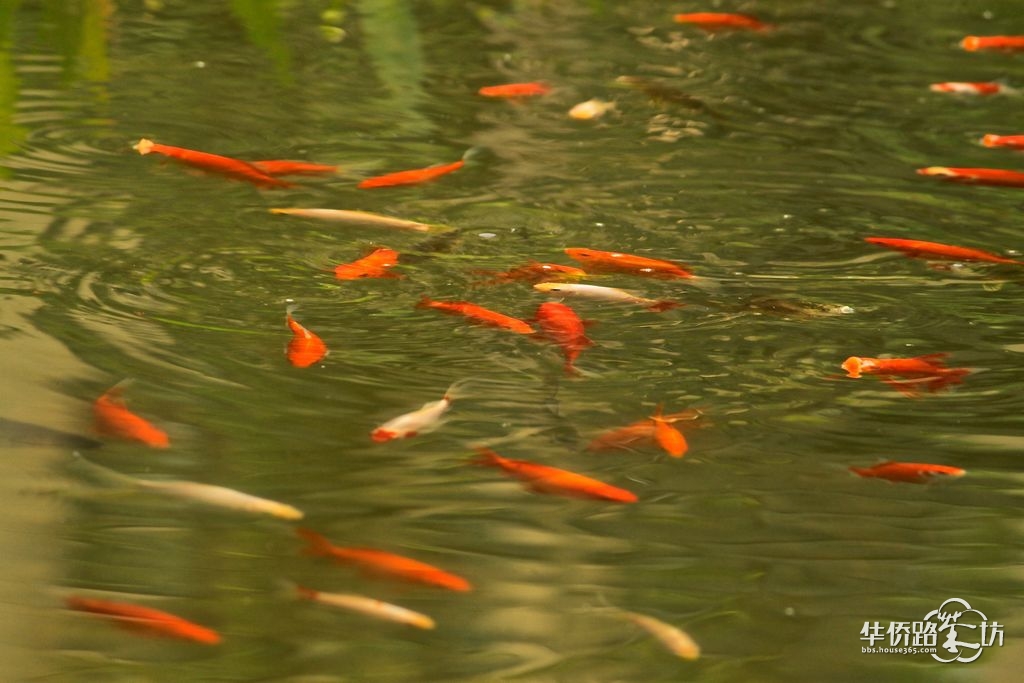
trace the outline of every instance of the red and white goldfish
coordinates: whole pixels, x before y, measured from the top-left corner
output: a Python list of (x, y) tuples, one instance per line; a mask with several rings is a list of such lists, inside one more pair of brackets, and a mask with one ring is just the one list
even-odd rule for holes
[(290, 363), (295, 367), (304, 368), (317, 363), (328, 354), (328, 350), (322, 339), (297, 322), (292, 316), (295, 306), (289, 306), (286, 311), (286, 325), (294, 334), (287, 347), (286, 355)]
[(889, 385), (909, 396), (915, 396), (918, 392), (918, 388), (922, 386), (932, 393), (952, 384), (960, 383), (963, 377), (971, 373), (968, 368), (948, 368), (942, 360), (949, 355), (945, 353), (934, 353), (911, 358), (895, 358), (887, 359), (864, 357), (848, 357), (841, 366), (850, 378), (860, 378), (864, 373), (888, 377), (913, 378), (909, 381), (901, 381), (887, 380)]
[(986, 134), (981, 138), (980, 142), (983, 146), (990, 147), (1006, 147), (1014, 149), (1024, 149), (1024, 135), (1008, 135)]
[(1024, 36), (1014, 36), (999, 35), (995, 36), (965, 36), (959, 44), (964, 50), (971, 51), (986, 50), (1019, 51), (1024, 50)]
[(269, 210), (272, 214), (286, 215), (356, 225), (422, 232), (430, 231), (431, 225), (368, 212), (334, 209), (312, 208), (273, 208)]
[(133, 604), (71, 595), (64, 600), (70, 609), (109, 618), (122, 627), (151, 635), (170, 637), (210, 645), (215, 645), (221, 642), (222, 638), (217, 632), (173, 614), (152, 608)]
[(533, 286), (535, 290), (553, 296), (575, 296), (615, 303), (629, 303), (639, 305), (653, 312), (659, 312), (682, 306), (683, 304), (668, 300), (657, 300), (638, 296), (621, 289), (603, 286), (578, 283), (541, 282)]
[(960, 168), (935, 166), (918, 169), (916, 174), (935, 177), (943, 180), (968, 184), (1016, 187), (1024, 187), (1024, 172), (1000, 169), (978, 168)]
[(982, 250), (924, 241), (897, 238), (867, 237), (866, 242), (902, 252), (911, 257), (934, 258), (941, 259), (982, 261), (1001, 264), (1024, 265), (1024, 262), (1004, 257)]
[(891, 460), (867, 468), (855, 467), (850, 467), (849, 470), (862, 477), (879, 478), (893, 481), (911, 483), (925, 483), (939, 477), (959, 477), (967, 473), (964, 469), (948, 466), (924, 463), (904, 462), (896, 462)]
[(428, 616), (403, 607), (365, 596), (354, 594), (326, 593), (300, 586), (294, 586), (298, 597), (314, 602), (359, 613), (376, 618), (403, 624), (426, 630), (434, 629), (436, 625), (434, 620)]
[(542, 82), (524, 82), (482, 87), (478, 90), (478, 94), (486, 97), (501, 98), (516, 98), (540, 96), (548, 94), (551, 90), (550, 86)]
[(295, 532), (309, 543), (306, 553), (330, 558), (339, 563), (355, 566), (368, 573), (462, 592), (471, 590), (471, 585), (466, 579), (423, 562), (377, 549), (360, 547), (342, 547), (331, 544), (325, 537), (309, 529), (299, 528)]
[(624, 617), (642, 628), (662, 643), (670, 652), (679, 657), (690, 661), (698, 659), (700, 655), (700, 647), (688, 634), (676, 627), (650, 616), (628, 611), (622, 611)]
[(639, 256), (616, 252), (610, 252), (584, 248), (565, 248), (565, 253), (573, 259), (585, 264), (588, 272), (610, 271), (669, 278), (694, 278), (695, 276), (678, 264), (670, 261)]
[(167, 434), (143, 418), (129, 411), (121, 396), (123, 388), (120, 384), (109, 389), (93, 403), (94, 426), (98, 434), (130, 441), (136, 441), (155, 448), (169, 448), (169, 438)]
[(990, 95), (1014, 92), (1011, 88), (1000, 83), (996, 82), (942, 82), (930, 84), (929, 89), (934, 92), (975, 95)]
[(338, 167), (333, 165), (325, 165), (306, 162), (286, 160), (263, 160), (250, 162), (253, 167), (270, 176), (293, 175), (323, 175), (337, 173)]
[(397, 265), (399, 258), (399, 253), (391, 249), (382, 247), (376, 249), (368, 255), (353, 262), (336, 266), (334, 272), (336, 279), (343, 280), (349, 280), (367, 278), (397, 278), (402, 276), (391, 273), (389, 269)]
[(439, 423), (443, 415), (450, 409), (454, 399), (454, 393), (458, 382), (451, 385), (440, 400), (425, 403), (421, 408), (398, 416), (386, 422), (372, 431), (371, 437), (374, 442), (381, 443), (396, 439), (410, 438), (434, 429)]
[(395, 172), (366, 179), (358, 183), (358, 188), (363, 189), (420, 184), (433, 180), (441, 176), (461, 169), (465, 163), (464, 158), (451, 163), (438, 165), (425, 168)]
[(480, 271), (476, 274), (493, 276), (492, 282), (556, 280), (571, 278), (585, 277), (587, 273), (579, 268), (558, 264), (532, 261), (503, 272)]
[(594, 343), (586, 336), (583, 322), (571, 308), (563, 304), (554, 302), (547, 302), (540, 305), (536, 311), (534, 319), (538, 322), (542, 334), (556, 343), (561, 347), (565, 357), (565, 371), (569, 374), (579, 374), (574, 363), (584, 348), (590, 346)]
[[(608, 430), (600, 434), (587, 444), (586, 449), (592, 451), (598, 451), (616, 449), (626, 449), (641, 442), (645, 443), (658, 444), (656, 438), (657, 424), (653, 416), (624, 426)], [(658, 420), (663, 423), (672, 424), (682, 421), (691, 422), (700, 418), (702, 414), (699, 410), (690, 409), (667, 415), (661, 415), (659, 406)]]
[(148, 139), (143, 138), (132, 147), (142, 155), (158, 153), (190, 166), (209, 172), (218, 173), (235, 179), (244, 180), (259, 187), (270, 188), (294, 187), (291, 183), (280, 180), (262, 171), (248, 162), (224, 156), (156, 143)]
[(637, 501), (636, 495), (631, 492), (573, 472), (527, 461), (504, 458), (492, 450), (480, 447), (475, 450), (479, 453), (475, 463), (499, 468), (511, 476), (521, 480), (533, 491), (564, 496), (595, 499), (623, 503), (633, 503)]
[(752, 16), (734, 13), (696, 12), (698, 13), (680, 13), (674, 15), (674, 22), (693, 25), (706, 31), (739, 30), (763, 31), (771, 29), (772, 25), (764, 23)]
[(429, 308), (437, 310), (453, 315), (460, 315), (468, 318), (472, 321), (504, 329), (521, 334), (534, 334), (536, 330), (528, 323), (518, 318), (502, 314), (472, 303), (461, 301), (450, 302), (432, 300), (424, 295), (416, 307), (421, 308)]

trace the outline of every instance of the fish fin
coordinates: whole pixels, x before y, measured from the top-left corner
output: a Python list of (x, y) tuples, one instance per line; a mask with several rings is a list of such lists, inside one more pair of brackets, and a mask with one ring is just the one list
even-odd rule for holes
[(647, 310), (654, 312), (661, 312), (684, 306), (685, 304), (668, 300), (661, 300), (647, 307)]
[(320, 534), (310, 529), (303, 527), (297, 527), (295, 531), (297, 535), (308, 543), (307, 547), (304, 550), (305, 554), (319, 556), (330, 556), (333, 546), (327, 538)]
[(950, 355), (948, 352), (937, 352), (919, 356), (915, 359), (927, 362), (942, 361)]
[(663, 402), (658, 402), (655, 413), (649, 418), (657, 422), (666, 423), (668, 422), (664, 419), (663, 410)]

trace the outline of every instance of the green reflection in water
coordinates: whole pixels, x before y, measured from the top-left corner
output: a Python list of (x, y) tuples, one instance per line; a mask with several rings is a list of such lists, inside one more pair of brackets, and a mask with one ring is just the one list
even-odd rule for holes
[(245, 29), (249, 39), (253, 44), (265, 50), (273, 65), (276, 75), (284, 83), (291, 83), (291, 58), (290, 53), (282, 38), (280, 13), (277, 0), (232, 0), (231, 9)]
[[(15, 124), (14, 113), (19, 83), (15, 73), (11, 54), (13, 22), (14, 15), (20, 0), (11, 0), (10, 2), (0, 3), (0, 155), (8, 155), (16, 151), (28, 132), (22, 127)], [(1, 177), (8, 177), (10, 172), (5, 169), (0, 169)]]

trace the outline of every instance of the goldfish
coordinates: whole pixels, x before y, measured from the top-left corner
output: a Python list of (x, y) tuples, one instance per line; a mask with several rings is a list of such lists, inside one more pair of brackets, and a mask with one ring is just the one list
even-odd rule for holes
[[(587, 444), (586, 449), (592, 451), (597, 451), (613, 449), (625, 449), (639, 442), (657, 443), (655, 438), (657, 424), (653, 416), (618, 428), (613, 428), (602, 433)], [(691, 409), (667, 415), (661, 415), (659, 407), (659, 415), (658, 420), (664, 423), (671, 424), (682, 421), (693, 421), (701, 418), (701, 412), (695, 409)]]
[(369, 178), (360, 182), (357, 187), (363, 189), (418, 184), (436, 179), (441, 176), (461, 169), (465, 163), (464, 158), (451, 163), (438, 165), (425, 168), (402, 171)]
[(264, 160), (250, 162), (253, 167), (270, 176), (291, 175), (318, 175), (333, 174), (337, 172), (338, 167), (333, 165), (325, 165), (306, 162), (285, 160)]
[(408, 625), (418, 628), (428, 630), (434, 629), (436, 625), (434, 620), (428, 616), (400, 606), (365, 596), (354, 594), (326, 593), (300, 586), (294, 586), (298, 597), (322, 604), (352, 611), (376, 618)]
[(967, 473), (964, 469), (948, 466), (924, 463), (902, 462), (896, 462), (889, 460), (868, 468), (850, 467), (850, 471), (863, 477), (880, 478), (894, 481), (912, 483), (925, 483), (937, 477), (959, 477)]
[(697, 660), (700, 655), (700, 647), (688, 634), (680, 629), (653, 617), (633, 612), (623, 611), (623, 616), (646, 631), (657, 639), (671, 652), (677, 656), (687, 660)]
[(916, 170), (919, 175), (938, 177), (943, 180), (968, 184), (1017, 187), (1024, 187), (1024, 172), (997, 169), (979, 168), (959, 168), (934, 166)]
[(311, 208), (271, 208), (270, 213), (282, 215), (287, 215), (356, 225), (422, 232), (430, 232), (431, 226), (426, 224), (368, 212), (333, 209)]
[(912, 358), (902, 358), (886, 359), (863, 357), (849, 357), (843, 362), (842, 367), (850, 378), (858, 378), (865, 374), (871, 374), (888, 377), (907, 377), (912, 379), (904, 383), (892, 380), (886, 381), (890, 386), (910, 396), (916, 395), (919, 386), (923, 386), (932, 392), (939, 390), (950, 384), (959, 383), (962, 377), (971, 372), (965, 368), (947, 368), (943, 360), (949, 354), (943, 353), (934, 353)]
[(400, 277), (387, 271), (398, 263), (399, 255), (397, 251), (384, 247), (376, 249), (368, 255), (353, 262), (336, 266), (334, 270), (336, 279), (343, 280), (348, 280), (364, 278), (393, 278)]
[(682, 306), (683, 304), (668, 300), (657, 300), (637, 296), (621, 289), (595, 285), (569, 283), (544, 282), (533, 285), (534, 289), (540, 292), (554, 296), (575, 296), (616, 303), (630, 303), (642, 306), (653, 312), (659, 312)]
[(615, 82), (641, 91), (652, 100), (661, 103), (680, 105), (691, 110), (710, 113), (717, 118), (718, 114), (711, 110), (704, 101), (667, 84), (641, 76), (623, 75), (616, 78)]
[(309, 543), (306, 553), (330, 558), (339, 563), (354, 565), (368, 572), (411, 582), (435, 586), (455, 591), (469, 591), (472, 587), (466, 579), (423, 562), (384, 551), (371, 548), (334, 546), (323, 536), (309, 529), (297, 528), (296, 533)]
[(504, 458), (490, 449), (481, 447), (476, 449), (479, 454), (475, 461), (477, 464), (498, 467), (511, 476), (524, 481), (529, 488), (536, 492), (575, 497), (595, 499), (623, 503), (633, 503), (637, 501), (636, 495), (631, 492), (573, 472), (527, 461)]
[(259, 187), (269, 188), (274, 187), (280, 188), (293, 187), (293, 184), (278, 179), (264, 172), (247, 162), (232, 158), (189, 149), (160, 144), (144, 138), (132, 147), (142, 155), (157, 153), (163, 155), (185, 164), (205, 171), (217, 173), (233, 178), (247, 181)]
[(603, 271), (622, 272), (660, 277), (691, 278), (696, 277), (678, 264), (670, 261), (650, 258), (615, 252), (611, 252), (582, 248), (565, 248), (565, 253), (573, 259), (585, 264), (588, 271)]
[(588, 273), (578, 268), (558, 264), (532, 261), (520, 266), (515, 267), (503, 272), (478, 271), (478, 274), (493, 276), (492, 282), (528, 281), (551, 280), (570, 278), (585, 277)]
[(990, 95), (1011, 92), (1011, 89), (997, 82), (943, 82), (930, 84), (929, 89), (934, 92), (975, 95)]
[(917, 240), (877, 237), (868, 237), (864, 240), (869, 243), (903, 252), (908, 256), (915, 257), (961, 260), (971, 260), (1005, 264), (1024, 265), (1024, 262), (1000, 256), (986, 251), (970, 248)]
[(99, 434), (142, 443), (155, 448), (169, 448), (169, 438), (167, 434), (143, 418), (129, 411), (121, 396), (123, 389), (122, 385), (114, 385), (103, 394), (93, 403), (94, 427)]
[(1008, 135), (986, 134), (980, 140), (981, 144), (987, 147), (1007, 147), (1015, 149), (1024, 149), (1024, 135)]
[(515, 83), (483, 87), (478, 90), (478, 94), (483, 96), (497, 98), (515, 98), (541, 96), (548, 94), (551, 90), (550, 86), (542, 82), (526, 82), (524, 83)]
[(538, 307), (534, 319), (538, 322), (543, 334), (561, 347), (565, 357), (565, 371), (569, 374), (577, 374), (578, 370), (574, 367), (574, 363), (584, 348), (591, 346), (593, 342), (585, 335), (583, 322), (571, 308), (563, 304), (554, 302), (545, 302)]
[(996, 36), (967, 36), (962, 39), (960, 46), (966, 51), (989, 50), (1018, 51), (1024, 50), (1024, 36), (1009, 36), (1000, 35)]
[(578, 103), (569, 110), (568, 117), (578, 120), (592, 120), (600, 118), (605, 114), (616, 109), (615, 103), (602, 100), (597, 98), (593, 98), (584, 102)]
[(458, 382), (451, 385), (440, 400), (428, 402), (415, 411), (403, 414), (388, 421), (373, 430), (371, 437), (374, 442), (382, 443), (395, 439), (410, 438), (434, 429), (438, 424), (442, 416), (450, 409), (454, 399), (454, 392)]
[(322, 339), (294, 320), (291, 313), (295, 310), (295, 306), (289, 306), (286, 311), (286, 325), (293, 332), (293, 337), (288, 344), (286, 354), (289, 361), (295, 367), (304, 368), (316, 363), (327, 355), (329, 351)]
[(67, 606), (71, 609), (110, 618), (123, 627), (149, 634), (176, 638), (209, 645), (215, 645), (221, 642), (222, 638), (216, 631), (192, 622), (173, 614), (152, 608), (128, 603), (118, 602), (72, 595), (65, 599)]
[(655, 414), (651, 418), (655, 426), (654, 438), (660, 447), (673, 457), (680, 458), (684, 456), (688, 449), (688, 445), (685, 438), (681, 432), (671, 424), (670, 420), (665, 419), (662, 413), (662, 405), (659, 404)]
[(432, 300), (424, 295), (416, 306), (420, 308), (430, 308), (454, 315), (461, 315), (479, 323), (497, 327), (521, 334), (533, 334), (536, 332), (531, 325), (523, 320), (502, 314), (468, 302), (461, 301), (451, 302)]
[(714, 31), (735, 29), (744, 30), (762, 31), (772, 29), (772, 25), (764, 23), (752, 16), (732, 13), (697, 12), (699, 13), (682, 13), (673, 15), (675, 23), (691, 24), (709, 32)]

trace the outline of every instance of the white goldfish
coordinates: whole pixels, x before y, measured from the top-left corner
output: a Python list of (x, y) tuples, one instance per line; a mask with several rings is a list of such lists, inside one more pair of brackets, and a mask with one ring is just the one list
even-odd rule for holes
[(624, 290), (610, 287), (577, 283), (544, 282), (533, 285), (535, 290), (554, 296), (578, 296), (602, 301), (618, 303), (630, 303), (640, 305), (654, 312), (658, 312), (681, 306), (681, 303), (667, 300), (657, 300), (638, 296)]
[(380, 619), (409, 625), (421, 629), (430, 630), (435, 628), (435, 621), (428, 616), (400, 606), (357, 594), (326, 593), (299, 586), (294, 587), (300, 597), (318, 603), (352, 611)]
[(623, 611), (623, 616), (642, 628), (656, 638), (673, 654), (687, 660), (697, 660), (700, 655), (700, 647), (689, 635), (680, 629), (653, 617), (633, 612)]
[(423, 223), (368, 212), (348, 210), (316, 208), (273, 208), (269, 211), (274, 214), (288, 215), (349, 224), (423, 232), (431, 231), (431, 226)]

